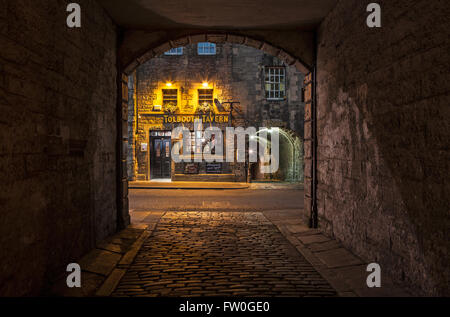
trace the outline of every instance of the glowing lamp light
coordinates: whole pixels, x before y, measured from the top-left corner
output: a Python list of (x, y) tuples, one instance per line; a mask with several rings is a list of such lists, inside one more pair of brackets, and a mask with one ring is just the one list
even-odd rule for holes
[(210, 85), (209, 84), (208, 82), (203, 82), (202, 86), (206, 88)]
[(167, 82), (166, 85), (167, 87), (171, 87), (172, 85), (172, 83), (171, 82)]

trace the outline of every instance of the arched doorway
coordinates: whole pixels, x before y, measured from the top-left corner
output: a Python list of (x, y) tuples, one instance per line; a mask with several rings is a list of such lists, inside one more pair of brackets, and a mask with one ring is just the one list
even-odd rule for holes
[(267, 174), (261, 173), (262, 164), (260, 159), (257, 163), (251, 164), (250, 171), (250, 177), (252, 182), (285, 182), (292, 183), (303, 182), (304, 175), (303, 170), (304, 170), (303, 155), (303, 143), (301, 137), (291, 130), (284, 128), (279, 128), (279, 169), (274, 173)]

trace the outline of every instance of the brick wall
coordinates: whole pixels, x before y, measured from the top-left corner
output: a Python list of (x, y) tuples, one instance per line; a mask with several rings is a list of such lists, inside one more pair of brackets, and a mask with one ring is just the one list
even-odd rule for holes
[(366, 6), (371, 1), (348, 0), (340, 2), (321, 25), (318, 37), (318, 204), (320, 226), (370, 262), (378, 262), (399, 283), (410, 288), (414, 294), (449, 295), (449, 235), (450, 221), (448, 200), (450, 189), (448, 180), (450, 156), (449, 149), (450, 140), (449, 83), (449, 9), (447, 1), (414, 0), (378, 1), (382, 8), (382, 29), (371, 29), (365, 26)]
[(0, 107), (2, 115), (0, 121), (0, 171), (1, 179), (0, 202), (1, 207), (0, 228), (0, 295), (17, 295), (32, 294), (41, 289), (70, 263), (94, 246), (96, 242), (115, 231), (116, 225), (116, 142), (116, 32), (113, 23), (94, 0), (79, 0), (82, 10), (82, 29), (70, 29), (66, 27), (66, 11), (67, 1), (33, 1), (29, 0), (9, 1), (0, 0)]

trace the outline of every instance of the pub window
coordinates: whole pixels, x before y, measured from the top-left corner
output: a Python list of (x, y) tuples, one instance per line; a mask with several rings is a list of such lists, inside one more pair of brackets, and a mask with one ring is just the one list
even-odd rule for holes
[(191, 153), (197, 154), (201, 154), (205, 151), (210, 151), (210, 146), (212, 147), (211, 154), (215, 154), (216, 150), (215, 145), (217, 144), (216, 137), (214, 134), (211, 137), (211, 139), (206, 140), (203, 135), (202, 131), (191, 131)]
[(178, 90), (176, 89), (164, 89), (162, 90), (163, 100), (163, 105), (164, 107), (170, 104), (176, 106), (177, 106), (178, 96)]
[(176, 47), (178, 48), (173, 48), (168, 51), (163, 54), (165, 55), (183, 55), (183, 47)]
[(279, 100), (285, 98), (285, 67), (265, 67), (265, 89), (266, 99), (273, 100)]
[[(196, 131), (192, 132), (191, 130), (191, 152), (193, 152), (195, 154), (202, 154), (203, 152), (203, 145), (204, 141), (202, 131)], [(197, 139), (197, 143), (196, 141)]]
[(200, 42), (197, 47), (198, 53), (198, 55), (215, 55), (216, 53), (216, 44), (208, 42)]
[(212, 105), (213, 103), (213, 89), (199, 89), (198, 92), (198, 97), (199, 105), (203, 105), (205, 103)]

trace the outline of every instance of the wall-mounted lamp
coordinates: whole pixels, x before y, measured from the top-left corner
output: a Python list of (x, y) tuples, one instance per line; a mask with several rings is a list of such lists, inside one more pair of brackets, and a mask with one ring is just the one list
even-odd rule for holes
[(167, 87), (171, 87), (172, 85), (172, 83), (171, 82), (167, 82), (166, 85)]
[(204, 88), (208, 88), (209, 84), (208, 82), (203, 82), (203, 84), (202, 84)]

